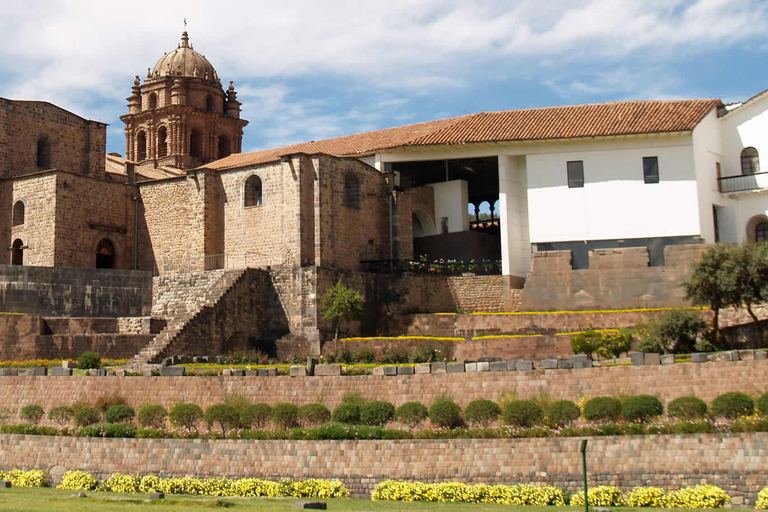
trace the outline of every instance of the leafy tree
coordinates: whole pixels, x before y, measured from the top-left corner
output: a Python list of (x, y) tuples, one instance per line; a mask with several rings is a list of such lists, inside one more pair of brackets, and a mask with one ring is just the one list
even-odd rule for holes
[(734, 304), (744, 307), (752, 319), (757, 335), (758, 348), (762, 348), (764, 336), (757, 317), (753, 310), (753, 305), (768, 301), (768, 244), (760, 243), (747, 243), (732, 250), (734, 281), (733, 300)]
[(343, 284), (340, 278), (335, 285), (326, 291), (321, 300), (321, 312), (323, 319), (334, 322), (334, 326), (335, 334), (334, 339), (338, 339), (339, 327), (342, 320), (351, 321), (363, 319), (365, 315), (364, 304), (364, 299), (358, 292), (349, 288)]

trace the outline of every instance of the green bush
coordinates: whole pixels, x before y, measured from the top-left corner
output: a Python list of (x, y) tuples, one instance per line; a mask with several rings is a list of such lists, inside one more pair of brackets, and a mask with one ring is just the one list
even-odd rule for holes
[(356, 403), (343, 403), (337, 406), (333, 412), (333, 420), (338, 423), (349, 424), (359, 424), (361, 420), (361, 406)]
[(708, 409), (706, 403), (702, 400), (693, 396), (679, 397), (668, 404), (668, 414), (670, 417), (688, 421), (701, 419), (706, 416)]
[(567, 426), (577, 420), (581, 413), (581, 411), (576, 403), (568, 400), (558, 400), (549, 405), (546, 411), (546, 418), (549, 423), (550, 424), (556, 427), (562, 427)]
[(627, 419), (631, 421), (644, 422), (648, 420), (662, 415), (664, 411), (663, 405), (657, 397), (649, 395), (639, 395), (628, 398), (622, 405), (622, 415)]
[(68, 406), (57, 406), (50, 410), (48, 414), (49, 420), (56, 422), (58, 425), (62, 426), (72, 421), (74, 415), (74, 411), (72, 407)]
[(136, 413), (132, 407), (122, 404), (124, 405), (113, 405), (105, 412), (105, 419), (107, 423), (130, 423), (134, 418)]
[(680, 353), (689, 353), (694, 351), (697, 339), (706, 329), (706, 324), (698, 312), (681, 308), (664, 311), (659, 326), (659, 334), (668, 352), (677, 354)]
[(103, 395), (99, 397), (94, 405), (103, 415), (111, 407), (115, 405), (125, 405), (126, 403), (125, 397), (117, 393), (115, 393), (108, 395)]
[(480, 399), (471, 402), (465, 409), (464, 414), (466, 421), (470, 423), (475, 424), (482, 428), (488, 428), (501, 414), (501, 409), (496, 403), (490, 400)]
[(420, 424), (428, 417), (429, 412), (425, 405), (418, 402), (407, 402), (396, 409), (395, 418), (412, 430), (416, 428)]
[(530, 427), (539, 423), (543, 416), (543, 411), (540, 405), (535, 400), (516, 400), (507, 405), (503, 412), (503, 419), (505, 424), (520, 427)]
[(78, 369), (101, 369), (101, 358), (99, 354), (92, 351), (88, 351), (83, 353), (78, 357), (77, 361)]
[(571, 339), (571, 345), (572, 349), (575, 354), (585, 354), (592, 358), (593, 354), (595, 354), (601, 346), (602, 338), (601, 334), (591, 328), (590, 330), (573, 335)]
[(391, 403), (384, 401), (372, 401), (364, 404), (360, 407), (360, 419), (363, 424), (374, 426), (382, 426), (389, 422), (394, 418), (395, 408)]
[(756, 403), (757, 409), (762, 416), (768, 416), (768, 391), (758, 398)]
[(440, 427), (455, 428), (463, 425), (462, 408), (452, 400), (448, 398), (444, 398), (435, 401), (429, 410), (429, 417), (433, 426)]
[(614, 421), (620, 418), (622, 411), (622, 404), (617, 398), (609, 397), (597, 397), (590, 400), (585, 404), (583, 412), (585, 419), (592, 421)]
[(240, 413), (240, 423), (243, 428), (252, 428), (263, 429), (267, 424), (270, 418), (272, 409), (268, 404), (264, 403), (255, 404), (249, 405), (242, 409)]
[(633, 340), (633, 335), (631, 330), (624, 328), (615, 331), (609, 331), (601, 333), (600, 345), (596, 351), (602, 358), (619, 357), (623, 354), (629, 352), (631, 348)]
[(754, 410), (754, 402), (751, 397), (741, 392), (731, 392), (720, 395), (713, 401), (711, 409), (713, 417), (723, 417), (732, 419), (753, 414)]
[(240, 416), (237, 410), (234, 406), (224, 403), (226, 404), (216, 404), (207, 408), (204, 414), (204, 421), (208, 424), (209, 428), (214, 424), (218, 424), (224, 435), (229, 429), (237, 428), (239, 424)]
[(331, 417), (331, 414), (327, 407), (318, 403), (304, 405), (298, 409), (298, 417), (302, 424), (303, 425), (309, 427), (313, 427), (321, 425), (329, 421)]
[(101, 415), (97, 409), (93, 407), (87, 406), (81, 408), (75, 412), (75, 422), (76, 426), (82, 427), (94, 424), (100, 421)]
[(194, 429), (199, 421), (203, 418), (203, 412), (201, 408), (195, 404), (185, 403), (178, 403), (173, 405), (168, 414), (169, 420), (172, 426), (190, 429)]
[(636, 340), (635, 346), (636, 350), (646, 353), (654, 353), (665, 354), (665, 348), (659, 332), (660, 328), (660, 324), (658, 320), (653, 318), (646, 318), (636, 324), (632, 331), (633, 335)]
[(86, 407), (91, 407), (90, 403), (84, 400), (76, 400), (76, 401), (72, 403), (71, 407), (73, 411), (73, 413), (75, 413), (79, 410)]
[(292, 428), (297, 424), (298, 414), (298, 407), (289, 403), (279, 403), (272, 406), (271, 419), (279, 428), (286, 429)]
[(135, 430), (132, 425), (125, 423), (95, 423), (81, 428), (77, 435), (83, 437), (119, 438), (134, 438)]
[(43, 417), (45, 413), (43, 409), (40, 405), (34, 404), (30, 404), (22, 408), (20, 412), (20, 419), (27, 421), (35, 425), (37, 425)]
[(144, 427), (159, 429), (164, 427), (168, 414), (165, 408), (161, 405), (145, 405), (140, 408), (137, 419), (139, 424)]

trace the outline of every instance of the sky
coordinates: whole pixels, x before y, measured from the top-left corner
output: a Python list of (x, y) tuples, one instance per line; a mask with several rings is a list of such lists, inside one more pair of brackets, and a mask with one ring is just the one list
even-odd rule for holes
[(4, 4), (0, 27), (0, 97), (49, 101), (86, 118), (108, 123), (107, 151), (124, 154), (123, 115), (135, 74), (143, 77), (163, 54), (176, 48), (186, 19), (191, 44), (212, 63), (225, 86), (233, 79), (242, 107), (242, 117), (250, 122), (245, 129), (243, 152), (477, 112), (639, 99), (720, 98), (726, 103), (742, 101), (768, 88), (768, 3), (764, 0), (421, 0), (302, 0), (219, 2), (195, 0), (143, 3), (96, 0), (28, 0)]

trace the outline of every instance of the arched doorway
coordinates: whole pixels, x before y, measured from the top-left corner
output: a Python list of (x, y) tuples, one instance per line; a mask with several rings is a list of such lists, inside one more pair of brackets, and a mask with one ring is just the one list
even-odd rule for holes
[(97, 244), (96, 253), (96, 268), (111, 269), (115, 267), (115, 252), (113, 243), (108, 239), (104, 238)]
[(21, 239), (16, 239), (12, 245), (12, 256), (11, 265), (23, 265), (23, 251), (24, 247)]
[(415, 209), (412, 211), (413, 235), (414, 238), (429, 236), (436, 234), (435, 224), (431, 217), (426, 211), (419, 209)]

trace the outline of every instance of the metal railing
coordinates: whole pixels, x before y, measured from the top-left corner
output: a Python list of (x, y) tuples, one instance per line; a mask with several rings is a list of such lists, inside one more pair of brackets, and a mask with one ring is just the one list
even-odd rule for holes
[(226, 268), (226, 254), (222, 253), (223, 254), (205, 255), (204, 268), (206, 270), (211, 270), (222, 269)]
[(460, 275), (467, 273), (478, 275), (501, 275), (501, 262), (497, 260), (460, 261), (456, 260), (436, 260), (420, 259), (418, 260), (362, 260), (361, 263), (363, 271), (373, 273), (403, 273), (407, 272), (436, 275)]
[(721, 193), (726, 193), (743, 191), (756, 190), (768, 187), (768, 172), (732, 176), (722, 177), (718, 178), (719, 189)]

